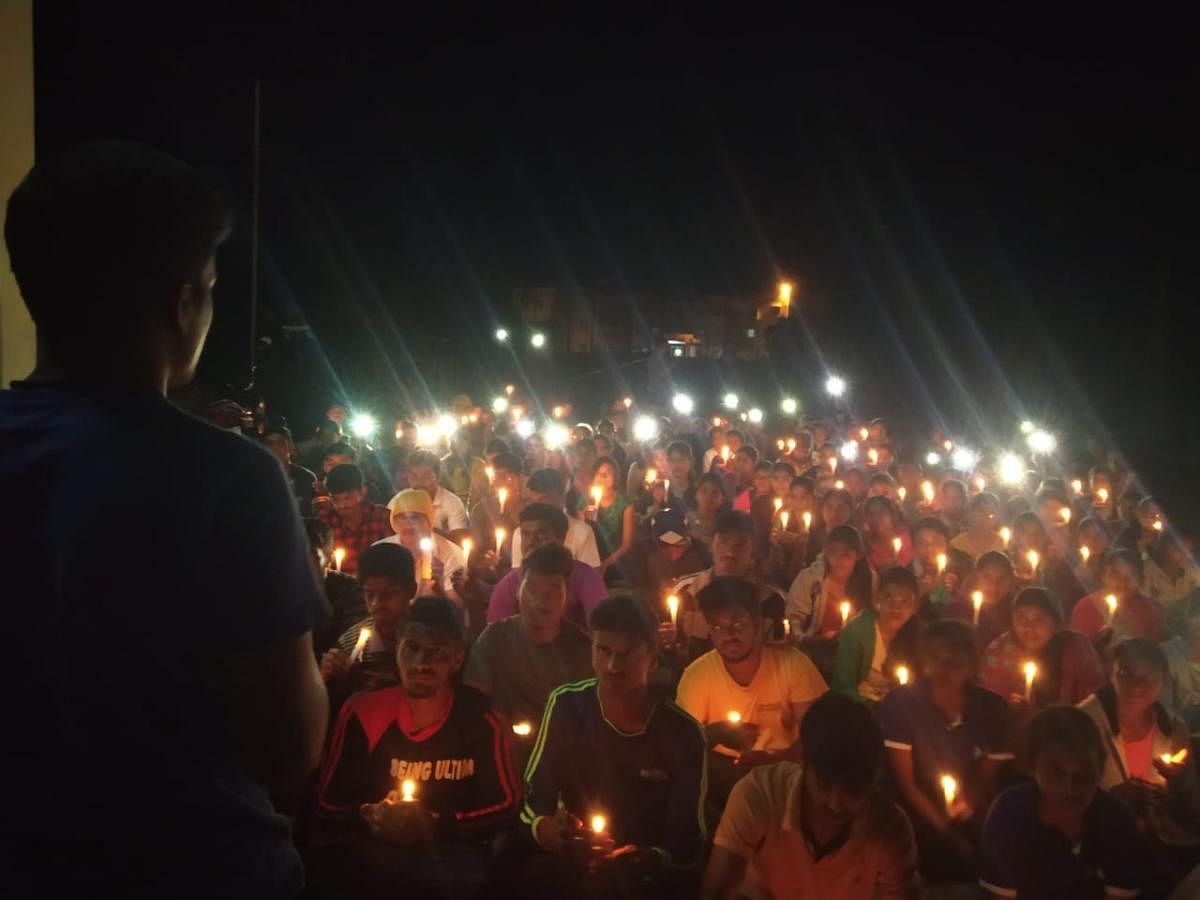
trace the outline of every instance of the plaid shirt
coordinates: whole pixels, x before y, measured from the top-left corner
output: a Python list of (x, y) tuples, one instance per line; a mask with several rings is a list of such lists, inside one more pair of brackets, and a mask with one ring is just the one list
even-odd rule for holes
[(351, 529), (331, 505), (325, 505), (318, 512), (318, 517), (332, 529), (334, 548), (345, 548), (346, 554), (342, 566), (343, 573), (356, 575), (359, 554), (372, 544), (394, 533), (390, 520), (390, 512), (386, 507), (374, 504), (364, 500), (362, 504), (363, 512), (359, 527)]

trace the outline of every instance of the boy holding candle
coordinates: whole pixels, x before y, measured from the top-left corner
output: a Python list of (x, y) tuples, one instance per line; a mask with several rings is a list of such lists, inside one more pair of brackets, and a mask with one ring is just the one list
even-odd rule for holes
[(344, 548), (346, 552), (340, 571), (353, 575), (357, 573), (359, 556), (371, 545), (393, 533), (388, 508), (369, 502), (361, 470), (356, 465), (338, 465), (327, 474), (326, 482), (331, 498), (329, 503), (317, 505), (316, 516), (331, 527), (335, 547)]
[(1128, 550), (1113, 550), (1106, 555), (1101, 568), (1101, 584), (1100, 589), (1081, 599), (1075, 606), (1070, 616), (1071, 626), (1101, 646), (1130, 637), (1144, 637), (1156, 642), (1165, 640), (1165, 616), (1162, 608), (1157, 602), (1143, 594), (1140, 588), (1143, 575), (1143, 562), (1136, 552)]
[[(564, 475), (559, 471), (546, 468), (534, 471), (525, 482), (525, 502), (546, 504), (563, 510), (565, 502)], [(568, 531), (564, 544), (576, 560), (598, 568), (600, 561), (595, 530), (590, 524), (576, 518), (568, 517)], [(519, 525), (512, 531), (511, 548), (512, 567), (517, 568), (521, 566), (524, 553)], [(491, 532), (488, 532), (481, 546), (487, 546), (491, 539)]]
[[(470, 511), (470, 530), (477, 547), (486, 547), (492, 544), (496, 527), (503, 527), (512, 532), (517, 528), (520, 511), (525, 501), (523, 494), (524, 482), (522, 461), (516, 454), (506, 451), (495, 455), (492, 465), (493, 474), (490, 491), (478, 501)], [(505, 503), (499, 502), (502, 496)]]
[(446, 533), (469, 528), (467, 512), (462, 500), (454, 493), (440, 485), (441, 460), (430, 450), (417, 450), (410, 455), (408, 462), (408, 484), (410, 488), (424, 490), (430, 497), (434, 507), (433, 526), (436, 530)]
[[(377, 543), (401, 544), (412, 553), (417, 563), (421, 580), (418, 592), (446, 596), (462, 607), (463, 601), (454, 585), (462, 578), (466, 567), (466, 563), (461, 546), (433, 531), (434, 507), (428, 495), (424, 490), (407, 489), (396, 494), (388, 503), (391, 527), (397, 532)], [(422, 541), (431, 541), (431, 553), (422, 548)], [(424, 569), (427, 562), (430, 570), (428, 580)]]
[[(521, 819), (538, 849), (518, 887), (524, 896), (551, 897), (572, 896), (584, 873), (561, 855), (563, 848), (581, 850), (596, 878), (611, 880), (611, 895), (619, 895), (636, 883), (650, 896), (693, 896), (705, 837), (706, 746), (702, 727), (671, 700), (654, 697), (648, 685), (656, 654), (656, 623), (636, 599), (620, 595), (607, 598), (591, 614), (593, 679), (563, 685), (551, 695), (525, 775), (526, 795)], [(582, 824), (597, 815), (605, 816), (604, 842), (596, 842)]]
[(787, 761), (756, 769), (735, 786), (717, 830), (700, 897), (704, 900), (722, 900), (735, 896), (810, 897), (826, 900), (916, 900), (920, 893), (913, 829), (902, 811), (875, 786), (883, 755), (882, 734), (869, 710), (838, 694), (827, 694), (812, 705), (801, 726), (801, 738), (805, 751), (803, 765)]
[(914, 556), (908, 567), (918, 579), (921, 611), (925, 618), (934, 619), (957, 615), (961, 618), (963, 603), (958, 594), (967, 576), (974, 568), (973, 561), (964, 552), (950, 549), (950, 530), (941, 519), (929, 516), (918, 520), (911, 528)]
[[(985, 810), (992, 800), (1001, 763), (1014, 757), (1009, 748), (1009, 713), (1003, 698), (973, 683), (977, 662), (971, 627), (960, 621), (944, 620), (930, 624), (921, 639), (918, 680), (892, 689), (877, 707), (886, 742), (889, 778), (896, 798), (912, 819), (920, 852), (922, 876), (933, 885), (975, 881), (974, 860), (978, 831)], [(957, 791), (953, 804), (947, 805), (941, 781), (946, 774), (956, 779)]]
[(900, 679), (896, 675), (897, 667), (904, 666), (910, 672), (915, 671), (917, 636), (920, 624), (916, 614), (919, 608), (918, 588), (915, 576), (909, 570), (893, 566), (880, 576), (874, 603), (850, 620), (838, 639), (832, 681), (832, 689), (860, 702), (878, 703)]
[(318, 780), (316, 816), (311, 837), (310, 880), (316, 896), (340, 896), (346, 890), (353, 896), (377, 896), (384, 885), (388, 892), (408, 890), (431, 894), (481, 888), (486, 881), (491, 838), (514, 820), (521, 790), (510, 758), (510, 728), (478, 690), (453, 683), (466, 655), (462, 612), (444, 597), (417, 598), (393, 638), (400, 685), (356, 695), (346, 702), (334, 728)]

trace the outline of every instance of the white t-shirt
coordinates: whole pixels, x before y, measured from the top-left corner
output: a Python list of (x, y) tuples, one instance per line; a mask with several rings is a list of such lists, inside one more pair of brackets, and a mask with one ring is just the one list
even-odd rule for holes
[(434, 513), (434, 528), (444, 531), (452, 531), (470, 528), (466, 509), (461, 499), (452, 492), (439, 486), (437, 494), (433, 501)]
[[(443, 588), (446, 594), (458, 602), (458, 596), (453, 587), (453, 575), (455, 571), (465, 568), (466, 562), (462, 549), (456, 543), (437, 534), (433, 534), (434, 556), (443, 564)], [(394, 534), (375, 543), (390, 543), (400, 545), (401, 541), (399, 535)], [(419, 553), (414, 555), (418, 570), (417, 574), (419, 580), (420, 575), (419, 571), (420, 563)]]
[[(600, 562), (595, 535), (591, 527), (586, 523), (578, 519), (568, 517), (568, 530), (565, 545), (575, 559), (595, 568), (600, 567)], [(519, 568), (523, 558), (520, 529), (514, 529), (511, 540), (511, 556), (513, 568)]]

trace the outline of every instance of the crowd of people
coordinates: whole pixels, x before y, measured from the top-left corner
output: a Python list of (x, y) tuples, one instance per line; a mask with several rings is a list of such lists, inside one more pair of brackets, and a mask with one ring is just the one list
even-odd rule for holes
[[(338, 404), (301, 440), (273, 409), (217, 429), (171, 407), (164, 394), (193, 373), (211, 318), (215, 250), (229, 228), (224, 210), (185, 166), (141, 148), (101, 144), (34, 170), (9, 202), (6, 236), (18, 281), (39, 329), (39, 368), (2, 397), (0, 480), (15, 512), (2, 537), (23, 637), (5, 664), (18, 734), (4, 749), (9, 790), (2, 883), (31, 887), (45, 872), (27, 866), (51, 845), (72, 858), (55, 882), (132, 896), (511, 897), (1115, 898), (1200, 896), (1200, 576), (1187, 539), (1116, 454), (1032, 452), (993, 469), (938, 432), (919, 442), (892, 437), (887, 419), (791, 416), (764, 423), (727, 410), (706, 419), (642, 408), (630, 397), (568, 430), (554, 414), (530, 428), (538, 399), (509, 388), (488, 406), (456, 397), (449, 430), (401, 417), (382, 435), (348, 433), (352, 413)], [(120, 198), (120, 240), (95, 231)], [(100, 313), (87, 302), (128, 289), (129, 301)], [(87, 757), (92, 778), (66, 779), (62, 766)]]

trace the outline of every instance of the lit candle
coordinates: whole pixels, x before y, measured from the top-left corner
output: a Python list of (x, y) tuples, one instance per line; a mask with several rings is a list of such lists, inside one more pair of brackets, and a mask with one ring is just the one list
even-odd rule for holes
[(626, 410), (630, 409), (633, 403), (633, 399), (630, 397), (625, 397), (623, 400), (623, 404)]
[(1162, 521), (1160, 519), (1156, 519), (1152, 525), (1153, 530), (1160, 533), (1164, 530), (1164, 526)]
[(532, 732), (532, 726), (530, 722), (526, 721), (513, 723), (512, 728), (513, 733), (519, 737), (528, 737)]
[(778, 513), (781, 511), (783, 504), (782, 498), (775, 497), (773, 503), (775, 512)]
[(672, 626), (677, 627), (677, 619), (680, 601), (679, 596), (672, 594), (667, 597), (667, 604)]
[(485, 467), (485, 473), (488, 480), (490, 484), (494, 481), (495, 473), (495, 468), (489, 465)]
[(728, 722), (735, 725), (740, 723), (742, 719), (741, 713), (735, 710), (730, 710), (727, 714), (726, 718)]
[(811, 526), (812, 515), (811, 512), (805, 511), (802, 515), (802, 520), (804, 525), (805, 531), (809, 530)]
[(941, 777), (941, 784), (944, 796), (946, 809), (948, 814), (956, 798), (958, 788), (956, 780), (953, 776), (946, 774)]
[(464, 569), (467, 565), (473, 548), (473, 540), (469, 537), (463, 539), (461, 545), (464, 561)]
[(874, 448), (868, 449), (868, 461), (870, 465), (874, 466), (878, 464), (878, 451)]
[(1069, 525), (1071, 518), (1071, 511), (1068, 507), (1063, 507), (1060, 511), (1060, 516), (1062, 520), (1064, 525)]
[(835, 473), (837, 468), (837, 457), (831, 457), (828, 461), (829, 466), (831, 474)]
[(1006, 547), (1008, 546), (1011, 540), (1011, 530), (1007, 527), (1002, 527), (999, 532), (1000, 535)]
[(557, 419), (562, 417), (563, 413), (563, 406), (555, 406), (552, 410), (552, 416)]
[(869, 436), (869, 430), (865, 427), (861, 427), (859, 431), (860, 436), (861, 440), (866, 441)]
[(906, 500), (907, 492), (906, 488), (903, 486), (899, 486), (897, 493), (899, 498), (902, 503)]
[(901, 552), (903, 544), (902, 538), (898, 536), (893, 538), (892, 545), (894, 551), (894, 555), (898, 557)]
[(1111, 625), (1114, 619), (1117, 609), (1118, 603), (1118, 597), (1114, 594), (1108, 594), (1105, 599), (1108, 612), (1108, 623)]
[(907, 685), (909, 678), (909, 671), (906, 665), (898, 665), (895, 670), (896, 680), (901, 685)]
[(950, 452), (953, 448), (953, 444), (951, 440), (947, 439), (943, 444), (945, 451)]
[(939, 553), (936, 558), (937, 570), (939, 576), (945, 572), (947, 565), (947, 555), (943, 553)]
[(398, 427), (395, 431), (395, 439), (397, 442), (401, 440), (403, 436), (403, 429)]
[(508, 497), (508, 490), (503, 487), (497, 488), (497, 497), (499, 504), (500, 513), (503, 515), (505, 511), (506, 504)]
[(982, 492), (986, 489), (987, 481), (985, 477), (979, 475), (975, 481), (978, 491)]
[(1160, 758), (1163, 763), (1169, 765), (1177, 765), (1185, 761), (1189, 753), (1188, 749), (1185, 746), (1173, 754), (1167, 753), (1162, 754)]
[(590, 824), (593, 832), (596, 836), (602, 835), (605, 831), (607, 827), (607, 821), (604, 815), (598, 814), (591, 816)]
[(723, 445), (720, 450), (720, 456), (723, 463), (728, 463), (730, 456), (730, 449), (727, 445)]
[(1082, 494), (1082, 483), (1080, 479), (1072, 480), (1071, 485), (1073, 492), (1077, 495)]
[(839, 607), (843, 627), (845, 625), (849, 617), (852, 608), (850, 601), (842, 601)]
[(341, 547), (336, 547), (333, 552), (333, 556), (335, 567), (335, 571), (340, 572), (342, 571), (342, 566), (347, 552), (345, 548)]
[(600, 486), (593, 486), (591, 489), (591, 493), (594, 506), (599, 507), (604, 494), (604, 489)]
[(497, 527), (494, 533), (496, 554), (500, 553), (507, 534), (506, 530), (502, 527)]
[(429, 582), (433, 577), (432, 561), (433, 557), (433, 542), (432, 538), (426, 537), (421, 539), (419, 545), (422, 555), (422, 579)]
[(1036, 575), (1037, 570), (1040, 560), (1039, 554), (1034, 550), (1029, 550), (1026, 555), (1027, 560), (1029, 561), (1032, 573)]
[(664, 482), (664, 492), (666, 497), (670, 497), (670, 480), (665, 478)]
[(788, 439), (787, 444), (787, 450), (789, 454), (793, 453), (797, 445), (796, 439)]
[(973, 617), (973, 624), (978, 626), (981, 609), (984, 600), (984, 596), (983, 592), (978, 590), (973, 592), (972, 596), (972, 600), (974, 612)]
[(653, 485), (657, 480), (658, 471), (654, 468), (650, 468), (646, 470), (645, 481), (647, 485)]
[(1023, 667), (1025, 679), (1025, 699), (1028, 704), (1032, 699), (1032, 686), (1038, 672), (1038, 668), (1036, 663), (1032, 661), (1027, 661)]
[(935, 494), (934, 485), (929, 481), (923, 481), (921, 487), (923, 496), (926, 504), (932, 504)]
[(515, 391), (515, 386), (511, 384), (507, 384), (505, 388), (506, 395), (512, 396)]
[(1100, 505), (1106, 505), (1109, 500), (1109, 491), (1105, 488), (1099, 488), (1096, 493)]
[(1080, 554), (1082, 560), (1085, 564), (1089, 562), (1090, 556), (1090, 547), (1085, 544), (1080, 546), (1079, 550)]
[(834, 485), (835, 489), (840, 491), (844, 490), (845, 486), (843, 480), (837, 480)]
[(783, 620), (783, 627), (785, 638), (790, 637), (791, 631), (790, 619), (785, 616)]
[(784, 439), (777, 439), (777, 450), (783, 451), (786, 445)]
[(371, 637), (371, 630), (368, 626), (360, 629), (360, 633), (350, 657), (350, 663), (358, 662), (362, 658), (366, 645)]
[(788, 511), (784, 510), (780, 512), (780, 516), (781, 530), (786, 531), (788, 527), (789, 517)]
[(410, 779), (405, 779), (401, 785), (401, 801), (410, 803), (415, 801), (416, 787), (416, 782)]

